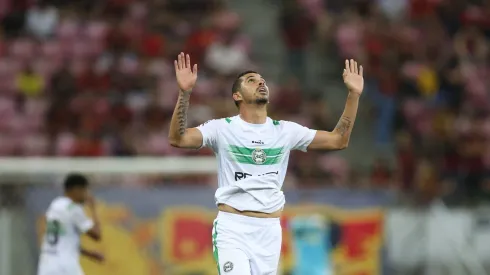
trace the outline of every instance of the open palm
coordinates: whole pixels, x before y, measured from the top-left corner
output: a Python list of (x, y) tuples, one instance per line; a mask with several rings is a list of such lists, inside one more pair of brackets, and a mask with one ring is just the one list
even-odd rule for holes
[(343, 79), (346, 86), (350, 92), (355, 92), (353, 93), (361, 94), (363, 90), (364, 87), (363, 68), (362, 66), (358, 66), (357, 62), (352, 59), (350, 61), (348, 60), (345, 61), (345, 68), (343, 72)]
[(180, 53), (177, 58), (174, 62), (175, 69), (177, 82), (180, 89), (182, 91), (190, 92), (194, 87), (197, 80), (197, 64), (194, 64), (193, 69), (191, 66), (190, 57), (188, 54)]

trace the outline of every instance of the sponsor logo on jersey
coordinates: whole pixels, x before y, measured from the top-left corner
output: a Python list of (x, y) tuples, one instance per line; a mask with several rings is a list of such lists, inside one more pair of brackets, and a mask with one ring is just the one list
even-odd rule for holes
[(259, 140), (257, 141), (252, 141), (252, 144), (257, 144), (264, 145), (265, 143), (263, 141)]
[(242, 147), (230, 145), (228, 150), (230, 154), (236, 162), (244, 164), (261, 165), (274, 165), (279, 163), (282, 159), (284, 152), (284, 147), (274, 148), (252, 148)]
[[(244, 172), (235, 172), (234, 177), (235, 175), (235, 181), (238, 181), (244, 179), (248, 177), (252, 176), (254, 175)], [(255, 175), (256, 176), (262, 176), (274, 174), (277, 175), (279, 174), (279, 171), (275, 171), (273, 172), (269, 172), (261, 174)]]

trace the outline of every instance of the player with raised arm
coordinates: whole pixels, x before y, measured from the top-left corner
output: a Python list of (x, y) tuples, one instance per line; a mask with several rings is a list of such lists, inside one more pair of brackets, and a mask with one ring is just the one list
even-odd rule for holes
[[(94, 199), (88, 192), (89, 182), (84, 176), (77, 174), (71, 174), (64, 180), (64, 195), (56, 198), (52, 201), (45, 215), (46, 225), (46, 230), (43, 239), (37, 275), (84, 275), (79, 262), (79, 256), (83, 255), (100, 262), (104, 259), (102, 255), (94, 251), (90, 251), (85, 249), (80, 246), (80, 234), (86, 234), (94, 240), (101, 241), (101, 232), (100, 225), (96, 210)], [(82, 203), (87, 203), (89, 207), (93, 220), (87, 217), (83, 209)]]
[(209, 147), (215, 152), (218, 162), (218, 188), (215, 195), (215, 199), (219, 212), (214, 222), (212, 237), (214, 257), (217, 263), (219, 274), (236, 275), (254, 275), (277, 274), (282, 238), (282, 231), (279, 219), (286, 200), (281, 189), (286, 173), (290, 150), (338, 150), (347, 148), (357, 112), (359, 100), (364, 84), (362, 66), (358, 67), (357, 62), (346, 60), (343, 75), (344, 82), (348, 90), (347, 100), (343, 114), (334, 130), (330, 132), (326, 131), (309, 129), (293, 122), (273, 120), (267, 116), (267, 106), (269, 102), (269, 90), (264, 79), (258, 73), (251, 71), (244, 72), (238, 76), (232, 87), (232, 96), (240, 113), (233, 117), (211, 120), (195, 128), (187, 128), (187, 114), (190, 96), (197, 79), (197, 65), (191, 67), (190, 56), (181, 52), (175, 62), (176, 78), (180, 89), (178, 99), (170, 125), (169, 140), (172, 146), (182, 148), (194, 148)]

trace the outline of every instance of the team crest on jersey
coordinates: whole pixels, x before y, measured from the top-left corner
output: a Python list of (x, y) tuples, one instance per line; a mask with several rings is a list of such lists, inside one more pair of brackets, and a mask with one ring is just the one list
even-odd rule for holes
[(233, 145), (229, 145), (228, 151), (231, 156), (235, 162), (246, 164), (255, 165), (275, 165), (281, 162), (284, 153), (284, 147), (270, 148), (257, 148), (241, 147)]
[(267, 160), (267, 156), (264, 150), (260, 149), (261, 148), (256, 148), (252, 153), (252, 160), (257, 164), (263, 164)]
[(223, 269), (225, 272), (229, 272), (232, 271), (234, 266), (232, 262), (229, 261), (225, 263), (223, 267)]

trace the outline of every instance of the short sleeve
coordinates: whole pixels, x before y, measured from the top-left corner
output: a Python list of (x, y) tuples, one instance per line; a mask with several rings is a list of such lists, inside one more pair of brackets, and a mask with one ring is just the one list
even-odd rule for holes
[(218, 132), (220, 120), (210, 120), (196, 127), (201, 133), (203, 137), (203, 142), (200, 148), (205, 147), (211, 148), (212, 149), (216, 152), (218, 148), (217, 143)]
[(300, 125), (294, 122), (284, 121), (284, 127), (288, 137), (290, 137), (291, 150), (299, 150), (305, 152), (307, 151), (307, 147), (311, 144), (315, 136), (317, 131), (308, 128)]
[(89, 230), (94, 226), (94, 222), (88, 217), (86, 215), (82, 207), (78, 206), (77, 206), (72, 209), (71, 214), (72, 220), (75, 225), (75, 226), (79, 232), (84, 233), (85, 233)]

